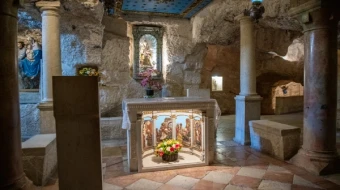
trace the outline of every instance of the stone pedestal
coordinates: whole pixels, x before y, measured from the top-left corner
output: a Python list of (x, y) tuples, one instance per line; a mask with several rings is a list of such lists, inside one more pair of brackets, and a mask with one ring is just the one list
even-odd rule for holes
[(52, 76), (61, 76), (61, 62), (60, 43), (59, 20), (59, 13), (60, 1), (40, 1), (35, 4), (42, 12), (42, 50), (43, 54), (41, 74), (41, 103), (38, 107), (40, 110), (40, 123), (41, 133), (55, 133), (55, 120), (53, 116), (53, 105), (52, 82)]
[(304, 122), (303, 145), (296, 156), (290, 160), (295, 165), (302, 167), (311, 172), (318, 175), (333, 173), (339, 165), (338, 160), (338, 156), (336, 146), (336, 112), (337, 90), (337, 31), (338, 15), (334, 14), (339, 12), (332, 8), (337, 8), (336, 1), (330, 1), (326, 3), (320, 0), (312, 0), (295, 8), (290, 11), (291, 15), (300, 19), (304, 29), (305, 51), (305, 68), (304, 111)]
[(0, 172), (0, 189), (4, 190), (15, 189), (28, 189), (28, 185), (25, 176), (21, 159), (21, 144), (20, 123), (19, 100), (17, 60), (17, 26), (18, 19), (17, 19), (19, 0), (7, 0), (0, 2), (0, 23), (2, 27), (0, 31), (0, 87), (1, 85), (0, 102), (1, 106), (0, 113)]
[(236, 103), (236, 108), (235, 129), (235, 136), (233, 140), (238, 143), (244, 145), (250, 145), (250, 136), (249, 125), (249, 121), (254, 120), (259, 120), (260, 118), (260, 113), (261, 103), (262, 97), (258, 96), (245, 96), (239, 95), (235, 97)]
[(236, 103), (236, 111), (235, 134), (234, 141), (243, 145), (250, 145), (249, 120), (259, 120), (260, 118), (261, 102), (262, 98), (256, 94), (256, 69), (255, 46), (256, 44), (254, 38), (254, 26), (252, 18), (248, 16), (242, 16), (238, 18), (240, 21), (241, 38), (240, 51), (240, 94), (235, 97)]
[(99, 107), (98, 84), (98, 77), (70, 76), (55, 76), (53, 80), (54, 110), (54, 115), (56, 119), (57, 155), (58, 161), (59, 190), (102, 190), (102, 165), (101, 154), (100, 115)]
[(55, 119), (53, 113), (53, 103), (51, 102), (46, 102), (42, 103), (42, 102), (38, 105), (38, 109), (40, 110), (40, 133), (43, 134), (47, 134), (54, 133), (56, 132), (55, 125)]

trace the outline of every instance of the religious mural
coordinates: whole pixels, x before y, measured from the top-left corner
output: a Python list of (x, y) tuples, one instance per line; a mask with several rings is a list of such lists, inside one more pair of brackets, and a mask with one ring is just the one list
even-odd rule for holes
[(161, 79), (162, 73), (162, 58), (162, 46), (163, 28), (155, 26), (133, 26), (134, 44), (135, 50), (134, 54), (134, 58), (133, 77), (136, 79), (142, 79), (143, 73), (149, 69), (153, 70), (152, 77), (155, 79)]
[(190, 147), (191, 145), (191, 127), (190, 120), (188, 115), (184, 116), (185, 115), (179, 115), (181, 116), (177, 116), (176, 121), (176, 134), (177, 140), (181, 142), (182, 143), (184, 147)]
[(152, 117), (145, 117), (143, 123), (142, 135), (143, 142), (142, 140), (143, 145), (143, 149), (145, 149), (149, 148), (153, 146), (153, 122), (151, 118)]
[(193, 129), (194, 135), (193, 133), (194, 138), (193, 145), (194, 147), (200, 150), (202, 150), (202, 130), (203, 132), (202, 126), (203, 124), (201, 118), (197, 117), (195, 117), (193, 121), (194, 124)]
[(40, 72), (41, 66), (42, 52), (40, 44), (34, 38), (30, 37), (26, 40), (26, 44), (22, 41), (18, 41), (18, 64), (20, 85), (22, 89), (39, 89), (40, 79)]
[(163, 116), (159, 116), (156, 121), (157, 124), (161, 123), (161, 124), (156, 126), (156, 141), (157, 143), (161, 142), (166, 139), (172, 139), (172, 135), (173, 127), (172, 119), (169, 117)]

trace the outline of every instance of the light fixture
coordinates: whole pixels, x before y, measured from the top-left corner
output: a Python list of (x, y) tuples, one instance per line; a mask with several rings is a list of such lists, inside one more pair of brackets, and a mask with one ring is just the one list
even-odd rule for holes
[(250, 16), (255, 22), (259, 22), (257, 21), (262, 18), (262, 14), (266, 11), (265, 10), (264, 6), (262, 6), (262, 1), (264, 0), (252, 0), (252, 5), (250, 9), (245, 9), (244, 11), (244, 15), (246, 16)]

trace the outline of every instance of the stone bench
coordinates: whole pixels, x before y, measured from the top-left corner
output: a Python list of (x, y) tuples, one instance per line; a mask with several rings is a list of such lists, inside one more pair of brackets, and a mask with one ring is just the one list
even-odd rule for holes
[(126, 130), (124, 129), (122, 129), (122, 117), (106, 117), (108, 118), (103, 117), (105, 118), (100, 118), (101, 135), (101, 139), (104, 140), (122, 139), (126, 138)]
[(300, 128), (298, 127), (288, 125), (266, 120), (252, 120), (254, 121), (249, 121), (250, 131), (251, 147), (257, 150), (271, 155), (279, 159), (284, 160), (288, 159), (295, 155), (300, 147)]
[(26, 141), (22, 143), (22, 156), (24, 171), (27, 177), (32, 180), (35, 185), (40, 186), (44, 186), (51, 176), (55, 171), (57, 167), (57, 163), (56, 140), (56, 134), (39, 134), (34, 136)]

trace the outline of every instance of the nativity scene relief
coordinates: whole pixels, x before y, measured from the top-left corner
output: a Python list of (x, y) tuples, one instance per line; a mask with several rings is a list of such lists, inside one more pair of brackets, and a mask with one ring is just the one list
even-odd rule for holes
[[(162, 157), (163, 158), (158, 158), (160, 153), (159, 146), (165, 146), (170, 143), (174, 146), (168, 150), (168, 155), (178, 154), (178, 160), (174, 160), (174, 164), (201, 164), (205, 163), (205, 151), (202, 145), (204, 138), (204, 125), (202, 112), (198, 110), (169, 110), (167, 111), (144, 111), (142, 117), (142, 160), (144, 169), (152, 168), (159, 165), (160, 169), (167, 165), (161, 161), (166, 155), (166, 151)], [(176, 147), (182, 151), (176, 152)]]

